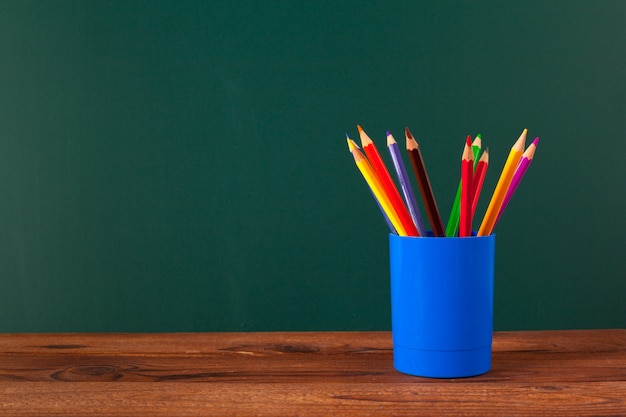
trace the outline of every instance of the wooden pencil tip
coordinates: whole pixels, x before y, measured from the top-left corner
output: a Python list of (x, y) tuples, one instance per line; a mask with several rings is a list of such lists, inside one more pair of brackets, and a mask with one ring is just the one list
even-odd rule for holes
[(473, 160), (473, 154), (471, 148), (471, 144), (467, 144), (466, 142), (466, 146), (465, 144), (463, 154), (462, 156), (462, 160), (467, 161)]
[(518, 139), (515, 143), (513, 147), (513, 149), (520, 151), (520, 150), (523, 151), (525, 147), (526, 138), (527, 134), (527, 129), (524, 129), (522, 133)]
[(357, 163), (362, 161), (366, 159), (362, 152), (355, 148), (355, 149), (352, 150), (351, 154), (352, 154), (354, 159)]
[(489, 159), (489, 148), (487, 147), (483, 152), (479, 160), (479, 162), (482, 161), (486, 163), (488, 163)]
[(538, 145), (539, 137), (536, 137), (532, 143), (532, 144), (536, 146)]
[(368, 145), (373, 144), (373, 142), (371, 139), (359, 124), (357, 127), (359, 131), (359, 135), (361, 142), (362, 146), (364, 147)]
[(472, 147), (471, 146), (472, 144), (471, 135), (467, 135), (466, 140), (466, 146)]
[(408, 127), (405, 128), (406, 146), (407, 150), (415, 150), (419, 149), (419, 145), (414, 137), (408, 128)]
[(476, 139), (477, 139), (481, 140), (482, 138), (481, 134), (480, 133), (476, 135)]
[(535, 157), (534, 156), (536, 150), (537, 142), (538, 142), (536, 138), (528, 147), (524, 152), (522, 155), (524, 157), (531, 160)]
[(348, 148), (351, 153), (354, 149), (354, 143), (346, 134), (347, 140)]

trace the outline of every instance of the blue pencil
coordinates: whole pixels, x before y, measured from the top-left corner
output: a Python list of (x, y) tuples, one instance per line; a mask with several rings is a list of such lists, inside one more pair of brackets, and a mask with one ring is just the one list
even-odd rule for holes
[(409, 178), (403, 161), (399, 149), (398, 145), (391, 133), (387, 131), (387, 146), (392, 159), (397, 176), (411, 217), (420, 235), (421, 236), (425, 236), (425, 228), (423, 222)]

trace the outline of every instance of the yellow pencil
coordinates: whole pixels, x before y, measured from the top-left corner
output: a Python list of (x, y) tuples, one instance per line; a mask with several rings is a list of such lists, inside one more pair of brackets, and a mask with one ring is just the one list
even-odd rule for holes
[(501, 206), (523, 152), (524, 152), (527, 129), (524, 129), (522, 133), (511, 149), (493, 194), (478, 232), (478, 236), (489, 236), (492, 232)]
[(385, 193), (375, 174), (369, 162), (354, 141), (348, 138), (348, 146), (354, 158), (356, 165), (384, 211), (399, 235), (402, 236), (407, 236), (406, 231), (402, 225), (398, 216)]

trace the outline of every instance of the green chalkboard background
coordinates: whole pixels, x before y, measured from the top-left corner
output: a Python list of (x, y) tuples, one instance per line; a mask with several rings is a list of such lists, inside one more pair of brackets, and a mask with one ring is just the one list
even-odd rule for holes
[[(346, 132), (356, 139), (358, 122), (383, 149), (386, 129), (401, 140), (408, 125), (419, 140), (443, 217), (447, 219), (456, 188), (464, 137), (481, 133), (493, 162), (483, 190), (490, 196), (509, 149), (524, 128), (541, 139), (534, 163), (497, 228), (495, 328), (499, 330), (624, 327), (626, 323), (625, 225), (626, 81), (626, 1), (368, 1), (0, 1), (0, 332), (65, 331), (230, 331), (390, 329), (387, 228), (345, 145)], [(478, 210), (481, 218), (487, 204), (484, 197)]]

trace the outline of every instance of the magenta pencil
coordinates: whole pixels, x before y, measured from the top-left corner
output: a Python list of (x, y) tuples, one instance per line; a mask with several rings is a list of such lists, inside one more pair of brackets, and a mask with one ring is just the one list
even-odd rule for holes
[(392, 159), (397, 176), (400, 183), (403, 195), (413, 221), (418, 231), (420, 236), (425, 236), (425, 229), (422, 217), (418, 207), (414, 193), (403, 161), (399, 149), (398, 145), (393, 136), (390, 132), (387, 132), (387, 146)]
[(539, 138), (537, 137), (528, 147), (522, 155), (517, 167), (510, 185), (507, 191), (497, 218), (494, 227), (497, 223), (520, 183), (528, 168), (532, 162)]

